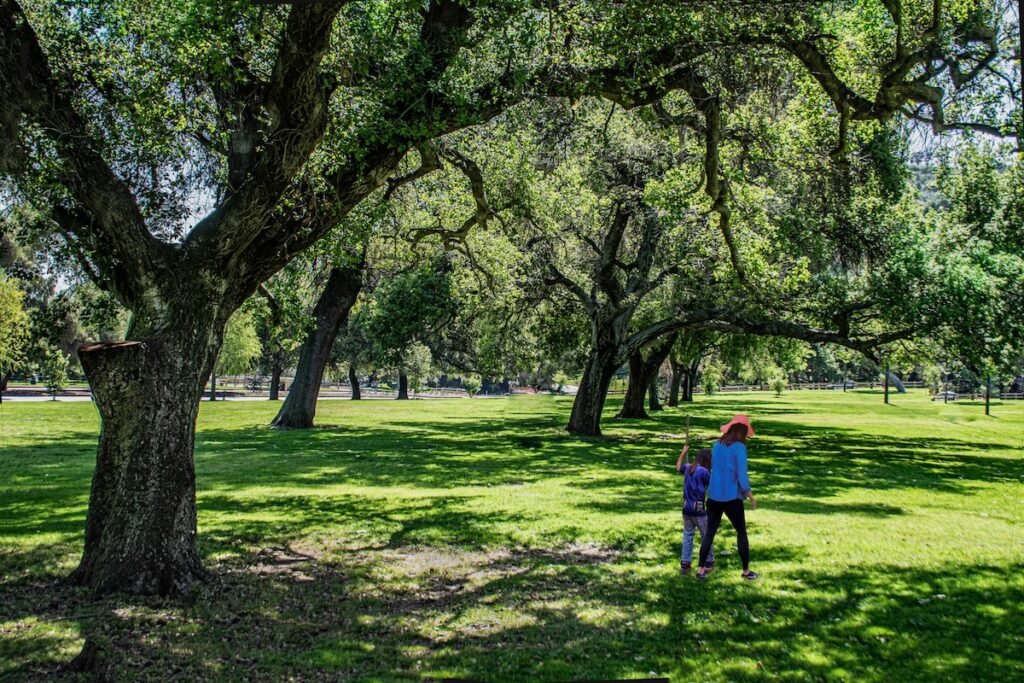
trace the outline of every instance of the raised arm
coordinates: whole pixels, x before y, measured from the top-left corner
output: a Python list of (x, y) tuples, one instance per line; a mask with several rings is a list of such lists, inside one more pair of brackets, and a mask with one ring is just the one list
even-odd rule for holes
[(683, 448), (679, 455), (677, 460), (676, 467), (677, 472), (681, 472), (682, 464), (688, 460), (687, 456), (689, 449), (689, 444), (683, 446)]

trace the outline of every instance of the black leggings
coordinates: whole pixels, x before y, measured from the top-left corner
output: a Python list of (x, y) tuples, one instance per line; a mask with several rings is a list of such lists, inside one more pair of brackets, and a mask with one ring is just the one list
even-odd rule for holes
[(747, 571), (749, 566), (749, 547), (745, 521), (745, 513), (742, 498), (724, 502), (708, 499), (706, 507), (707, 513), (707, 532), (702, 538), (699, 556), (699, 566), (705, 567), (716, 534), (721, 522), (723, 514), (727, 517), (737, 532), (737, 546), (742, 565), (743, 571)]

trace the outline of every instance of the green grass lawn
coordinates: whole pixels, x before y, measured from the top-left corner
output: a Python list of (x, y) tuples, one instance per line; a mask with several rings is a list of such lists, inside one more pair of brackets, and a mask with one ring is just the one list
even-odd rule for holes
[[(571, 399), (546, 397), (476, 400), (322, 402), (314, 432), (277, 432), (265, 427), (276, 407), (266, 402), (202, 403), (197, 444), (200, 549), (220, 579), (186, 602), (123, 598), (101, 600), (55, 584), (79, 556), (98, 422), (91, 403), (3, 403), (0, 419), (0, 679), (46, 678), (78, 652), (87, 633), (101, 646), (113, 680), (383, 680), (463, 677), (495, 682), (669, 676), (674, 680), (1020, 680), (1024, 671), (1024, 403), (994, 403), (994, 417), (986, 418), (979, 403), (934, 404), (918, 391), (883, 405), (879, 391), (727, 394), (639, 422), (606, 421), (605, 439), (572, 439), (563, 430)], [(751, 476), (760, 509), (748, 513), (756, 583), (742, 582), (735, 552), (720, 558), (720, 568), (706, 584), (678, 574), (680, 482), (673, 468), (687, 411), (704, 441), (735, 411), (749, 412), (759, 433), (750, 443)], [(735, 537), (726, 523), (716, 545), (731, 551)]]

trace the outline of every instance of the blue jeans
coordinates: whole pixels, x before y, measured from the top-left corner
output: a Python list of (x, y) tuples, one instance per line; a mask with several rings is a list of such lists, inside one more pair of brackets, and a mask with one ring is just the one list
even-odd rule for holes
[[(686, 515), (684, 512), (683, 517), (683, 529), (681, 559), (681, 564), (691, 564), (692, 561), (695, 530), (700, 529), (702, 542), (707, 535), (707, 516)], [(710, 551), (707, 561), (708, 565), (714, 565), (714, 560), (713, 551)]]

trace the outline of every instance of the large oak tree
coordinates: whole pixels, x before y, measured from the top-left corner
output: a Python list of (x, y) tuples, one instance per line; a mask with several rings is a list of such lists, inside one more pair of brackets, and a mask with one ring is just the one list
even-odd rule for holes
[[(525, 0), (408, 2), (375, 0), (304, 3), (286, 7), (201, 1), (160, 5), (132, 1), (64, 3), (0, 1), (0, 171), (20, 197), (46, 211), (79, 257), (82, 268), (132, 312), (125, 342), (85, 344), (79, 354), (103, 417), (82, 558), (72, 580), (100, 592), (180, 593), (206, 575), (196, 548), (195, 474), (192, 457), (198, 400), (217, 356), (228, 317), (266, 280), (332, 229), (345, 214), (386, 183), (408, 151), (434, 138), (487, 120), (530, 95), (600, 95), (628, 108), (653, 102), (671, 90), (693, 86), (698, 61), (717, 50), (787, 51), (819, 82), (843, 120), (886, 118), (912, 103), (943, 125), (944, 92), (939, 81), (958, 64), (955, 81), (963, 81), (979, 58), (970, 48), (987, 38), (974, 12), (947, 12), (942, 2), (883, 2), (886, 13), (865, 12), (860, 3), (649, 3), (643, 2), (535, 3)], [(829, 33), (834, 12), (861, 23), (889, 49), (883, 63), (864, 70)], [(862, 71), (879, 77), (848, 77)]]

